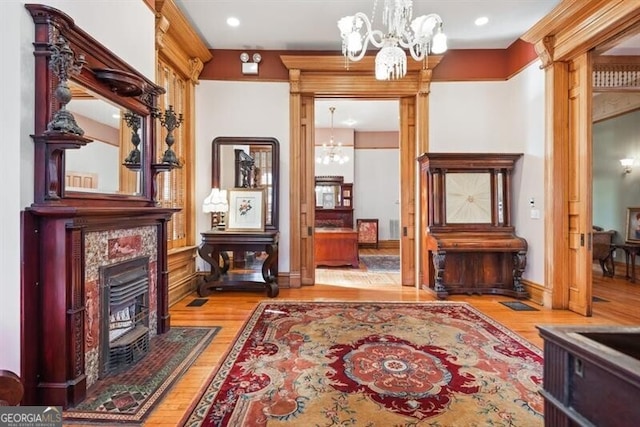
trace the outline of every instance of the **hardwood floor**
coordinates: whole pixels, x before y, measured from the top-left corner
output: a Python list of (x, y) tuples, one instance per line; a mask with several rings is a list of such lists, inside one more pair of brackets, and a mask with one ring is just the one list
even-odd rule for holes
[[(268, 299), (264, 293), (238, 292), (227, 291), (210, 296), (207, 303), (199, 307), (186, 307), (188, 303), (196, 298), (197, 294), (190, 295), (170, 308), (171, 324), (177, 326), (222, 326), (221, 330), (209, 346), (188, 371), (171, 390), (150, 416), (145, 425), (152, 426), (176, 426), (206, 383), (209, 376), (215, 368), (247, 318), (259, 302)], [(507, 297), (487, 295), (481, 296), (451, 296), (450, 301), (467, 301), (483, 313), (501, 323), (540, 348), (543, 343), (535, 326), (545, 324), (640, 325), (640, 283), (632, 283), (619, 276), (613, 278), (603, 277), (598, 266), (594, 264), (593, 276), (594, 282), (593, 295), (607, 301), (594, 302), (593, 317), (584, 317), (569, 311), (551, 309), (536, 306), (540, 311), (513, 311), (498, 302), (513, 300)], [(431, 301), (436, 299), (425, 291), (400, 286), (400, 273), (367, 273), (363, 267), (359, 269), (316, 269), (316, 285), (295, 289), (281, 289), (278, 299), (287, 300), (323, 301), (327, 300), (394, 301)], [(360, 253), (393, 253), (392, 250), (379, 251), (364, 250)], [(625, 274), (624, 268), (616, 270)]]

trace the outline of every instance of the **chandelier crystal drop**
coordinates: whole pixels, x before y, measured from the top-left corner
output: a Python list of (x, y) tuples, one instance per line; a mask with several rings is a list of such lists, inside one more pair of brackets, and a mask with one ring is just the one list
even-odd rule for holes
[(400, 79), (406, 75), (406, 48), (414, 60), (421, 61), (428, 57), (429, 53), (438, 54), (444, 53), (447, 49), (447, 40), (442, 28), (443, 22), (440, 16), (434, 13), (419, 16), (412, 21), (413, 5), (413, 0), (384, 0), (384, 8), (382, 16), (383, 23), (386, 27), (386, 31), (374, 30), (372, 24), (375, 18), (375, 12), (378, 0), (374, 0), (374, 5), (371, 20), (363, 13), (359, 12), (354, 15), (341, 18), (338, 23), (342, 39), (342, 52), (348, 65), (349, 61), (360, 61), (365, 55), (369, 44), (381, 50), (376, 54), (375, 67), (375, 75), (377, 80), (387, 80)]
[(329, 142), (322, 144), (322, 155), (317, 157), (316, 158), (316, 163), (321, 164), (327, 165), (333, 163), (343, 164), (349, 161), (349, 157), (342, 154), (342, 145), (339, 141), (337, 144), (334, 142), (333, 129), (334, 131), (333, 120), (335, 107), (330, 107), (331, 121), (331, 130)]

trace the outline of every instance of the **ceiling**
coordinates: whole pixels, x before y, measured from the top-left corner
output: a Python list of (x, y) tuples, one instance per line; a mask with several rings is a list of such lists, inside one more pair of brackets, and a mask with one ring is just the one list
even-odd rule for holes
[[(375, 0), (174, 0), (210, 49), (321, 50), (331, 50), (340, 51), (341, 45), (337, 22), (340, 17), (362, 12), (371, 18)], [(561, 0), (413, 0), (413, 17), (437, 12), (445, 22), (443, 28), (448, 37), (449, 49), (483, 49), (506, 48), (556, 6)], [(374, 21), (374, 27), (379, 28), (384, 0), (378, 0), (377, 11)], [(232, 16), (240, 19), (240, 25), (234, 29), (228, 26), (225, 21)], [(482, 15), (489, 18), (489, 23), (479, 28), (473, 21)]]
[[(252, 50), (319, 50), (340, 52), (341, 42), (337, 22), (339, 18), (361, 11), (371, 18), (375, 0), (175, 0), (179, 7), (210, 49), (246, 49), (250, 55)], [(413, 0), (413, 17), (436, 12), (442, 17), (450, 49), (503, 49), (509, 46), (558, 4), (561, 0)], [(317, 100), (316, 105), (316, 127), (330, 127), (329, 106), (335, 106), (334, 128), (352, 127), (358, 131), (397, 131), (399, 127), (399, 107), (397, 101), (339, 100)], [(373, 27), (379, 28), (384, 0), (378, 0)], [(230, 17), (239, 18), (240, 26), (233, 28), (227, 25), (226, 20)], [(480, 28), (473, 21), (482, 16), (489, 17), (489, 22)]]

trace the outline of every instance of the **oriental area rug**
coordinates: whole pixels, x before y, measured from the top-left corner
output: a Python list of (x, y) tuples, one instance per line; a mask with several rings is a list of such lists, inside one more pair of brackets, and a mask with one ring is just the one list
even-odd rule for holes
[(133, 366), (122, 372), (97, 381), (88, 389), (86, 399), (77, 406), (63, 411), (63, 425), (75, 424), (122, 425), (141, 425), (145, 418), (160, 401), (164, 395), (209, 344), (220, 328), (172, 327), (167, 333), (153, 337), (149, 344), (149, 353)]
[(360, 255), (359, 257), (361, 262), (365, 265), (367, 270), (373, 272), (400, 272), (400, 257), (397, 255)]
[(439, 426), (543, 426), (543, 400), (538, 392), (542, 386), (543, 363), (542, 351), (464, 302), (405, 303), (401, 302), (282, 302), (261, 302), (243, 328), (198, 398), (181, 422), (182, 426), (310, 426)]

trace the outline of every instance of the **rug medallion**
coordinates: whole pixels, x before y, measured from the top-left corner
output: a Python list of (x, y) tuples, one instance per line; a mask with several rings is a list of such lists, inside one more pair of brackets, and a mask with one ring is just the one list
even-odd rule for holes
[(543, 400), (538, 392), (542, 384), (542, 351), (466, 303), (454, 302), (407, 303), (351, 302), (285, 302), (261, 302), (242, 330), (182, 424), (189, 426), (437, 426), (543, 426)]

